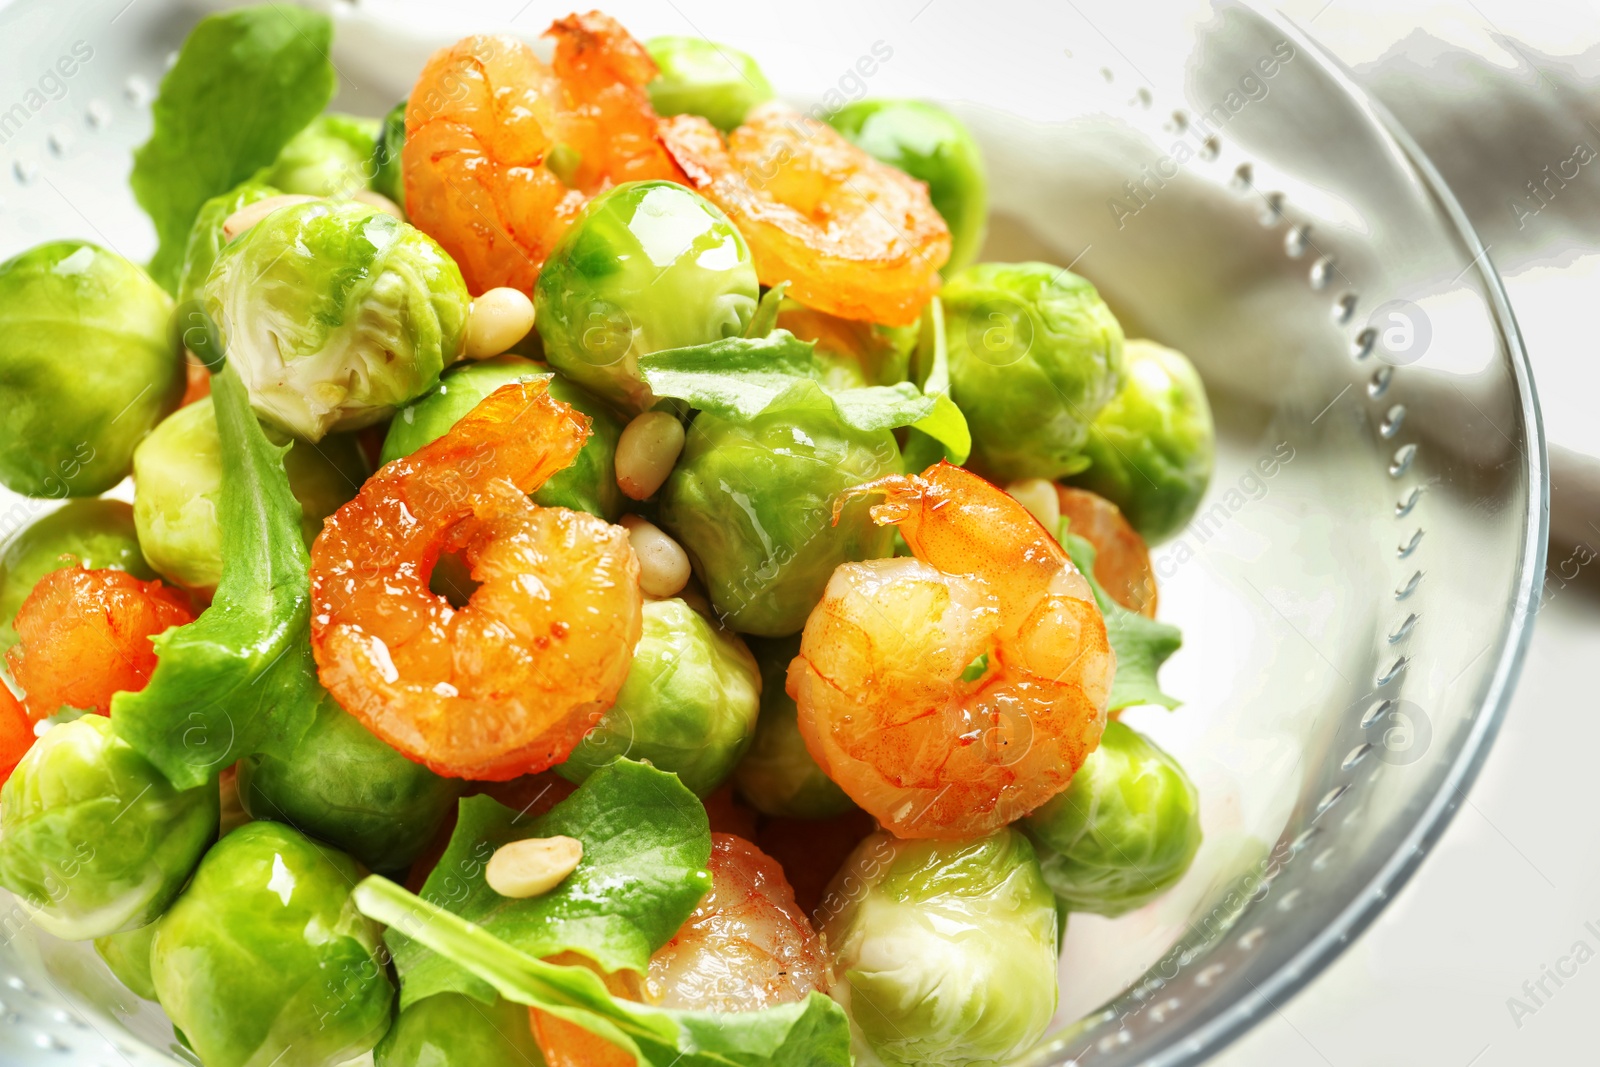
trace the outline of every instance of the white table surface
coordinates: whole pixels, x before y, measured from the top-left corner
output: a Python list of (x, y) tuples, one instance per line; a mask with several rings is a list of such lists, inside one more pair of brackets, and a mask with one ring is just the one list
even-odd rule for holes
[(1370, 0), (1295, 0), (1283, 9), (1340, 57), (1416, 136), (1460, 196), (1503, 273), (1530, 352), (1553, 452), (1570, 462), (1553, 476), (1561, 544), (1552, 544), (1550, 562), (1580, 576), (1565, 587), (1552, 580), (1513, 705), (1483, 773), (1433, 855), (1366, 934), (1318, 980), (1214, 1061), (1223, 1067), (1508, 1067), (1600, 1063), (1600, 841), (1594, 784), (1600, 776), (1600, 715), (1595, 715), (1600, 638), (1600, 566), (1577, 564), (1594, 553), (1571, 545), (1583, 538), (1600, 550), (1593, 480), (1580, 457), (1600, 457), (1600, 422), (1590, 405), (1600, 393), (1600, 347), (1593, 327), (1600, 289), (1600, 172), (1582, 174), (1533, 217), (1513, 209), (1544, 164), (1568, 158), (1578, 142), (1600, 151), (1600, 12), (1592, 5), (1457, 0), (1433, 4)]

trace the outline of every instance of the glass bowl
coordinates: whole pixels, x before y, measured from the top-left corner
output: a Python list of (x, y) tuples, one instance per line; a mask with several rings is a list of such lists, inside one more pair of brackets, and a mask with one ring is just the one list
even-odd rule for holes
[[(1541, 588), (1547, 494), (1544, 446), (1532, 379), (1497, 275), (1449, 192), (1401, 129), (1300, 32), (1278, 16), (1227, 2), (1177, 15), (1112, 3), (986, 8), (982, 21), (949, 0), (887, 5), (809, 4), (802, 20), (749, 9), (620, 1), (606, 6), (638, 35), (700, 32), (751, 51), (785, 95), (824, 109), (865, 94), (941, 98), (970, 122), (988, 157), (994, 211), (985, 259), (1036, 258), (1071, 266), (1098, 284), (1129, 331), (1186, 350), (1204, 373), (1219, 422), (1217, 474), (1194, 525), (1156, 550), (1163, 617), (1182, 626), (1187, 643), (1164, 671), (1164, 687), (1187, 701), (1176, 713), (1134, 708), (1127, 718), (1178, 756), (1200, 787), (1206, 840), (1192, 871), (1168, 896), (1118, 920), (1073, 916), (1065, 943), (1060, 1017), (1026, 1065), (1188, 1064), (1202, 1060), (1293, 994), (1365, 928), (1435, 842), (1485, 757), (1516, 676)], [(0, 256), (52, 237), (82, 236), (142, 260), (154, 238), (125, 185), (130, 150), (149, 134), (148, 104), (168, 58), (202, 8), (157, 0), (32, 0), (0, 8)], [(40, 936), (7, 907), (0, 925), (0, 1057), (9, 1064), (152, 1064), (185, 1057), (159, 1010), (122, 989), (88, 948)], [(556, 11), (484, 4), (481, 13), (378, 0), (333, 5), (342, 108), (378, 115), (403, 94), (430, 48), (468, 31), (505, 28), (532, 37)], [(7, 534), (50, 505), (0, 496), (0, 534)], [(70, 79), (45, 76), (79, 41), (93, 50)]]

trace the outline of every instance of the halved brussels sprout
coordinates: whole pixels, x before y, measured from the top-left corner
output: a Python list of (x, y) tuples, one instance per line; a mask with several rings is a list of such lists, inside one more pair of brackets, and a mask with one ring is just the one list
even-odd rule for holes
[(150, 968), (151, 945), (158, 924), (153, 922), (137, 929), (94, 939), (95, 950), (115, 977), (132, 992), (146, 1000), (156, 1000), (156, 993)]
[(980, 263), (953, 274), (942, 290), (950, 364), (951, 396), (966, 417), (973, 436), (972, 465), (990, 477), (1006, 481), (1032, 477), (1052, 479), (1082, 471), (1090, 462), (1083, 455), (1092, 421), (1122, 387), (1125, 376), (1122, 329), (1092, 285), (1084, 279), (1047, 263)]
[(145, 581), (156, 577), (141, 554), (132, 507), (121, 501), (101, 499), (72, 500), (18, 531), (0, 549), (0, 655), (18, 641), (12, 623), (22, 603), (43, 575), (66, 566), (79, 565), (92, 569), (108, 568), (126, 571)]
[(285, 193), (333, 197), (348, 197), (356, 191), (368, 187), (375, 142), (380, 130), (380, 123), (376, 120), (343, 114), (329, 113), (318, 116), (284, 145), (272, 166), (260, 178)]
[(988, 213), (986, 175), (980, 150), (965, 125), (947, 110), (931, 103), (914, 100), (863, 100), (847, 104), (829, 116), (828, 122), (854, 144), (876, 158), (927, 184), (931, 201), (950, 229), (952, 240), (950, 257), (941, 272), (948, 276), (973, 261), (984, 239)]
[(114, 733), (108, 717), (92, 714), (50, 728), (28, 751), (0, 792), (0, 880), (45, 931), (67, 940), (86, 940), (138, 928), (155, 920), (174, 899), (216, 834), (219, 815), (218, 792), (213, 785), (177, 792), (153, 765)]
[(785, 690), (788, 667), (799, 651), (800, 635), (779, 639), (751, 639), (750, 648), (760, 666), (762, 679), (760, 715), (751, 747), (733, 773), (737, 790), (749, 803), (764, 814), (782, 818), (820, 819), (839, 815), (852, 809), (855, 805), (837, 784), (827, 777), (810, 754), (799, 731), (796, 703)]
[(685, 786), (703, 797), (727, 779), (754, 736), (760, 701), (761, 678), (754, 658), (736, 634), (721, 630), (680, 599), (646, 601), (643, 610), (643, 629), (627, 679), (610, 709), (556, 771), (571, 782), (583, 782), (598, 768), (620, 756), (649, 761), (655, 768), (677, 774)]
[(1201, 841), (1197, 792), (1175, 759), (1126, 725), (1114, 720), (1108, 723), (1098, 749), (1088, 757), (1065, 790), (1027, 818), (1023, 825), (1039, 844), (1044, 880), (1069, 910), (1092, 912), (1113, 917), (1152, 901), (1176, 883), (1188, 869)]
[(61, 498), (99, 495), (127, 476), (135, 446), (180, 400), (187, 382), (183, 356), (170, 325), (173, 301), (141, 268), (115, 254), (79, 240), (44, 243), (0, 264), (0, 483), (22, 495)]
[(409, 224), (359, 202), (318, 200), (281, 207), (222, 249), (204, 287), (205, 311), (220, 329), (228, 360), (247, 385), (255, 411), (265, 420), (302, 439), (316, 441), (331, 431), (361, 428), (382, 420), (399, 406), (426, 393), (461, 352), (470, 299), (459, 269), (433, 240)]
[[(223, 224), (234, 213), (252, 203), (282, 194), (282, 190), (258, 180), (252, 179), (221, 195), (208, 199), (197, 214), (189, 234), (179, 275), (177, 299), (180, 306), (201, 296), (202, 289), (220, 251), (228, 243), (223, 232)], [(181, 320), (178, 326), (184, 333), (202, 323)]]
[(446, 374), (435, 391), (399, 411), (389, 426), (379, 461), (384, 464), (407, 455), (442, 436), (481, 401), (503, 385), (540, 378), (549, 379), (549, 395), (590, 417), (591, 435), (571, 465), (555, 474), (533, 494), (533, 500), (542, 506), (585, 511), (612, 521), (621, 513), (624, 501), (615, 476), (614, 455), (623, 425), (607, 406), (544, 366), (512, 355), (461, 366)]
[(391, 1029), (375, 1050), (375, 1067), (542, 1067), (546, 1063), (530, 1029), (528, 1007), (501, 999), (488, 1006), (459, 993), (439, 993), (412, 1004), (400, 1011)]
[(151, 971), (160, 1004), (207, 1067), (251, 1067), (337, 1064), (371, 1050), (388, 1029), (394, 992), (380, 954), (380, 928), (358, 912), (348, 897), (362, 873), (348, 856), (318, 845), (280, 823), (257, 821), (234, 830), (209, 851), (190, 884), (157, 926), (152, 947)]
[(648, 84), (653, 109), (662, 116), (694, 114), (705, 118), (725, 133), (741, 125), (749, 109), (774, 97), (773, 89), (754, 59), (744, 52), (699, 37), (659, 36), (644, 44), (660, 70), (660, 75)]
[(624, 183), (591, 199), (549, 255), (535, 287), (536, 320), (546, 359), (554, 369), (603, 399), (636, 413), (650, 406), (651, 394), (636, 368), (639, 356), (662, 350), (703, 344), (743, 333), (756, 309), (759, 288), (749, 249), (741, 235), (717, 207), (684, 186), (662, 181)]
[(860, 431), (814, 409), (775, 409), (747, 421), (725, 419), (702, 412), (690, 426), (681, 458), (662, 489), (659, 518), (687, 551), (721, 621), (742, 633), (776, 637), (799, 632), (839, 563), (888, 556), (894, 527), (874, 524), (865, 499), (852, 500), (834, 521), (833, 504), (842, 490), (901, 469), (897, 442), (889, 431)]
[(238, 792), (245, 811), (253, 818), (280, 821), (337, 846), (373, 870), (395, 872), (411, 862), (433, 838), (465, 788), (461, 781), (444, 778), (399, 754), (329, 698), (320, 703), (315, 721), (287, 760), (264, 754), (239, 762)]
[(1121, 390), (1095, 420), (1083, 452), (1091, 465), (1071, 481), (1114, 502), (1146, 540), (1153, 543), (1175, 534), (1191, 519), (1203, 496), (1214, 465), (1215, 439), (1212, 417), (1203, 384), (1192, 364), (1183, 354), (1146, 340), (1131, 340), (1126, 343), (1127, 380)]
[[(195, 590), (213, 590), (222, 574), (222, 534), (217, 511), (222, 485), (221, 447), (212, 400), (208, 396), (177, 411), (162, 422), (137, 448), (134, 455), (135, 497), (133, 512), (144, 557), (159, 574), (176, 584)], [(353, 438), (332, 435), (317, 444), (294, 441), (284, 459), (291, 489), (302, 506), (302, 532), (308, 545), (322, 529), (323, 520), (356, 494), (367, 473), (365, 462)]]
[(402, 100), (393, 107), (383, 121), (382, 129), (374, 145), (371, 169), (371, 188), (387, 197), (403, 209), (405, 204), (402, 159), (402, 151), (405, 139), (405, 115), (408, 101)]
[(841, 868), (818, 911), (837, 981), (829, 994), (850, 1012), (857, 1062), (923, 1067), (932, 1064), (960, 1067), (1007, 1063), (1033, 1045), (1046, 1030), (1057, 1005), (1058, 913), (1030, 844), (1022, 834), (1008, 828), (974, 842), (900, 841), (881, 831), (866, 838)]

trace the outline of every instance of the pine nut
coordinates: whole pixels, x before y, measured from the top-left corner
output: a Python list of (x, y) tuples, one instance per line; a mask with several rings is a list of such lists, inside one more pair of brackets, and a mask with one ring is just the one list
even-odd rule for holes
[(351, 199), (377, 209), (402, 221), (407, 220), (404, 211), (392, 200), (383, 194), (371, 189), (362, 188), (351, 194)]
[(690, 562), (684, 549), (660, 528), (636, 515), (622, 516), (620, 524), (629, 531), (630, 543), (639, 561), (639, 581), (641, 590), (650, 597), (665, 598), (676, 596), (687, 585), (691, 572)]
[(300, 194), (283, 194), (265, 198), (242, 207), (226, 218), (221, 226), (225, 241), (230, 242), (251, 228), (267, 216), (280, 208), (313, 201), (321, 198)]
[(556, 836), (548, 838), (532, 838), (509, 842), (495, 851), (486, 866), (485, 875), (488, 886), (501, 896), (522, 899), (541, 895), (553, 889), (577, 868), (583, 856), (583, 843), (571, 837)]
[(515, 288), (501, 287), (488, 290), (472, 301), (466, 332), (465, 355), (468, 359), (480, 360), (503, 354), (526, 336), (533, 326), (535, 315), (534, 304), (527, 294)]
[(651, 411), (637, 416), (622, 430), (615, 452), (614, 463), (618, 485), (624, 494), (634, 500), (646, 500), (658, 490), (672, 470), (684, 446), (685, 432), (677, 417), (665, 411)]
[(1039, 478), (1017, 480), (1006, 487), (1006, 492), (1020, 503), (1041, 522), (1053, 537), (1057, 534), (1061, 517), (1060, 504), (1055, 485), (1051, 481)]

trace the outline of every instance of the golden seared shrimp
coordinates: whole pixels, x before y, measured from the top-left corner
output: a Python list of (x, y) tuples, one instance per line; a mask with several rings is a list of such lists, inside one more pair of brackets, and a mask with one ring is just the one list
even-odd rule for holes
[(1088, 540), (1096, 551), (1094, 576), (1109, 597), (1130, 610), (1154, 619), (1158, 600), (1156, 582), (1146, 543), (1115, 504), (1093, 492), (1075, 487), (1056, 485), (1056, 492), (1062, 517), (1068, 520), (1068, 532)]
[[(525, 495), (574, 459), (588, 435), (588, 418), (548, 396), (546, 382), (502, 386), (438, 440), (384, 467), (327, 521), (312, 550), (312, 643), (321, 681), (342, 706), (400, 752), (446, 776), (501, 781), (560, 763), (613, 700), (626, 676), (643, 625), (637, 565), (626, 531), (585, 513), (535, 506)], [(479, 585), (461, 609), (430, 590), (428, 581), (440, 555), (458, 553)]]
[[(652, 955), (643, 989), (643, 1001), (668, 1009), (705, 1012), (755, 1011), (804, 999), (812, 991), (825, 992), (829, 982), (820, 939), (796, 900), (779, 864), (742, 837), (714, 832), (708, 865), (713, 886), (674, 937)], [(529, 1021), (549, 1067), (629, 1067), (634, 1061), (617, 1047), (571, 1023), (531, 1007)], [(620, 987), (613, 975), (607, 983), (613, 994), (639, 999), (632, 991)]]
[(845, 318), (903, 326), (915, 321), (940, 284), (939, 269), (949, 257), (952, 236), (922, 183), (866, 154), (830, 127), (778, 102), (768, 102), (754, 108), (725, 141), (712, 125), (700, 116), (682, 115), (661, 121), (661, 140), (696, 189), (724, 211), (748, 242), (760, 282), (769, 286), (788, 280), (790, 294), (803, 305)]
[(875, 522), (897, 525), (914, 556), (838, 566), (804, 629), (799, 654), (790, 666), (787, 689), (798, 705), (799, 728), (814, 759), (854, 801), (901, 838), (965, 838), (986, 834), (1028, 813), (1062, 790), (1099, 740), (1116, 663), (1088, 584), (1057, 543), (1019, 502), (975, 475), (941, 461), (918, 476), (892, 476), (855, 488), (841, 498), (881, 493), (885, 500), (871, 509)]
[(553, 64), (543, 64), (528, 44), (509, 36), (470, 36), (430, 56), (408, 100), (402, 161), (408, 214), (413, 223), (434, 238), (457, 262), (472, 294), (503, 286), (529, 292), (549, 251), (586, 199), (611, 184), (651, 178), (682, 181), (682, 175), (655, 137), (656, 116), (644, 87), (658, 71), (645, 49), (611, 18), (596, 12), (559, 19), (546, 33), (557, 44)]

